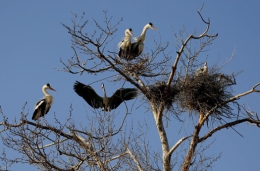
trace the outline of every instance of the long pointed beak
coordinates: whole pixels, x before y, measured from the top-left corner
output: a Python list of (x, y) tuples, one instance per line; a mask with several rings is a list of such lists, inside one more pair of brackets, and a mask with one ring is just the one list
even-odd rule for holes
[(152, 28), (152, 29), (157, 30), (157, 28), (153, 27)]
[(51, 87), (50, 86), (50, 90), (57, 91)]
[(134, 36), (134, 35), (131, 31), (131, 35)]

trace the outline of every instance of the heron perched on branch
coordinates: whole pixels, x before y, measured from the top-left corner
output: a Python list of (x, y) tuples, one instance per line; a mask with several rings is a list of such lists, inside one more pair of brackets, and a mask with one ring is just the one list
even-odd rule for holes
[(127, 57), (129, 54), (131, 50), (131, 37), (134, 36), (132, 32), (132, 29), (130, 28), (128, 29), (126, 29), (125, 32), (125, 36), (123, 40), (119, 42), (118, 47), (119, 47), (119, 51), (118, 56), (122, 58), (127, 58)]
[(113, 109), (116, 109), (123, 101), (130, 100), (138, 96), (138, 90), (135, 88), (121, 88), (117, 90), (116, 91), (111, 97), (107, 97), (105, 88), (103, 82), (102, 84), (102, 88), (104, 92), (104, 97), (100, 97), (94, 90), (91, 86), (87, 85), (85, 85), (77, 81), (76, 82), (74, 85), (74, 91), (86, 101), (91, 107), (96, 108), (101, 108), (105, 111), (109, 111)]
[(42, 90), (45, 96), (45, 97), (36, 103), (34, 111), (32, 118), (32, 120), (36, 120), (40, 118), (41, 117), (42, 117), (47, 114), (50, 109), (53, 102), (53, 97), (46, 91), (47, 89), (55, 91), (57, 91), (53, 89), (49, 83), (48, 83), (42, 87)]
[(128, 59), (131, 60), (138, 56), (142, 53), (144, 46), (145, 37), (147, 29), (151, 28), (152, 29), (157, 30), (153, 25), (152, 23), (149, 23), (145, 25), (141, 34), (140, 37), (136, 38), (135, 37), (135, 42), (133, 43), (131, 43), (131, 51), (130, 55)]

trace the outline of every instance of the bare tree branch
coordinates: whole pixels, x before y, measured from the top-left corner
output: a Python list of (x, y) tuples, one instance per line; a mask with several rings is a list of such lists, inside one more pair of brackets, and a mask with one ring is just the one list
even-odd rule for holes
[(227, 123), (223, 125), (219, 126), (215, 128), (205, 135), (203, 137), (199, 138), (198, 142), (200, 143), (200, 142), (204, 141), (208, 138), (212, 136), (212, 135), (218, 131), (219, 131), (224, 128), (232, 127), (233, 126), (244, 122), (248, 122), (253, 123), (258, 125), (260, 124), (260, 120), (255, 120), (248, 118), (244, 118), (246, 119), (242, 119)]
[(142, 168), (141, 164), (139, 162), (135, 156), (134, 156), (129, 148), (127, 148), (127, 152), (135, 162), (139, 170), (140, 171), (144, 171)]

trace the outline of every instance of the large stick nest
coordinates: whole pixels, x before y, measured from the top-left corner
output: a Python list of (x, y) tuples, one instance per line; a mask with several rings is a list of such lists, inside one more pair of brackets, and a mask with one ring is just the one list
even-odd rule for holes
[(213, 72), (206, 74), (201, 74), (195, 77), (194, 74), (186, 76), (181, 85), (182, 86), (181, 91), (178, 96), (181, 107), (192, 111), (196, 111), (199, 113), (206, 113), (210, 110), (217, 105), (222, 104), (210, 115), (213, 117), (219, 119), (223, 116), (229, 118), (233, 115), (231, 111), (233, 109), (227, 104), (222, 103), (226, 101), (232, 97), (232, 90), (231, 86), (235, 84), (235, 80), (234, 75), (231, 76)]
[(176, 98), (178, 93), (180, 92), (180, 86), (179, 86), (176, 84), (171, 84), (169, 88), (167, 87), (165, 82), (157, 82), (153, 85), (150, 85), (149, 87), (150, 91), (149, 91), (147, 96), (149, 99), (157, 104), (163, 103), (167, 109), (171, 108), (173, 103), (177, 100)]

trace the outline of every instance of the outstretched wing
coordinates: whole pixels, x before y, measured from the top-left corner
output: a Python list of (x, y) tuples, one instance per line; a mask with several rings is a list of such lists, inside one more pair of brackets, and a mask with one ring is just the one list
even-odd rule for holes
[(91, 86), (80, 83), (81, 82), (76, 81), (74, 85), (74, 91), (86, 101), (91, 107), (96, 108), (103, 107), (103, 98), (98, 95)]
[(114, 109), (116, 109), (122, 102), (126, 100), (130, 100), (138, 96), (138, 90), (134, 88), (120, 88), (122, 89), (118, 89), (109, 99), (109, 106), (111, 110)]

